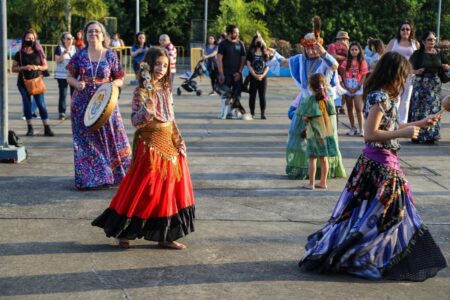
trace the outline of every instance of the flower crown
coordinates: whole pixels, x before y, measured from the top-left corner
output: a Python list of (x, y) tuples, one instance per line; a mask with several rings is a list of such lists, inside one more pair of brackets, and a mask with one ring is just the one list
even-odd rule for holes
[(319, 41), (314, 38), (303, 38), (300, 43), (303, 47), (308, 48), (313, 48), (316, 43), (319, 43), (317, 42)]
[(152, 82), (151, 84), (152, 78), (150, 72), (150, 66), (145, 62), (141, 62), (139, 66), (140, 68), (140, 75), (143, 79), (143, 85), (146, 89), (150, 90), (154, 89), (153, 88)]

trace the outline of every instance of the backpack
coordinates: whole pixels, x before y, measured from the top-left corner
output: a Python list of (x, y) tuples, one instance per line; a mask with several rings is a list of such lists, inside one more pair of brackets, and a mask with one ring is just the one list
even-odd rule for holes
[(8, 144), (12, 146), (19, 147), (23, 145), (23, 143), (22, 141), (17, 135), (14, 131), (10, 130), (8, 132)]

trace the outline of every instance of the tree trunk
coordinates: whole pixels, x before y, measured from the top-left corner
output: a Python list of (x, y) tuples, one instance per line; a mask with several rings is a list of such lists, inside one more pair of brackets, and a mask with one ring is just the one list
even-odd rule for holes
[(65, 13), (65, 17), (67, 32), (71, 33), (71, 0), (67, 0), (66, 3)]

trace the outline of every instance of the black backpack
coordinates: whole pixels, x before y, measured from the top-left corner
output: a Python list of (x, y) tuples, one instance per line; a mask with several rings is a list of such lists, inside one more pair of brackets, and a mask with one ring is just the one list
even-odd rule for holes
[(23, 143), (22, 141), (17, 135), (14, 131), (10, 130), (8, 132), (8, 143), (9, 145), (19, 147), (23, 145)]

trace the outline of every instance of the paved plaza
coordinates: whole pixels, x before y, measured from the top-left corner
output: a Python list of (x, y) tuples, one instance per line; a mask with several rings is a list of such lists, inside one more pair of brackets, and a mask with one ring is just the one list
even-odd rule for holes
[[(269, 78), (267, 120), (218, 120), (219, 96), (209, 96), (209, 78), (201, 79), (202, 97), (187, 92), (175, 97), (175, 111), (178, 124), (187, 143), (189, 164), (196, 198), (196, 231), (182, 240), (188, 247), (186, 251), (166, 250), (156, 247), (156, 243), (140, 240), (132, 242), (130, 250), (122, 251), (99, 228), (90, 226), (90, 222), (107, 207), (116, 190), (78, 191), (74, 190), (72, 137), (70, 120), (57, 121), (57, 81), (47, 77), (46, 100), (55, 137), (45, 137), (40, 119), (34, 121), (35, 137), (24, 137), (26, 125), (22, 119), (21, 101), (16, 85), (16, 76), (9, 76), (9, 110), (10, 126), (23, 140), (30, 158), (19, 164), (0, 164), (0, 299), (342, 299), (448, 299), (450, 292), (450, 268), (443, 270), (436, 277), (420, 283), (365, 280), (350, 276), (325, 276), (300, 272), (297, 263), (303, 252), (306, 237), (327, 221), (346, 179), (329, 180), (327, 191), (306, 191), (299, 187), (307, 181), (288, 180), (285, 174), (285, 147), (289, 122), (286, 112), (297, 91), (291, 78)], [(413, 189), (415, 205), (449, 261), (450, 254), (450, 113), (445, 113), (442, 123), (442, 141), (437, 145), (416, 145), (406, 140), (402, 141), (401, 162)], [(349, 175), (363, 147), (363, 138), (345, 136), (349, 126), (347, 117), (339, 116), (339, 140), (346, 170)], [(128, 84), (130, 77), (126, 81), (119, 103), (129, 138), (133, 136), (134, 129), (130, 122), (132, 86)], [(242, 104), (248, 109), (248, 94), (243, 94)]]

